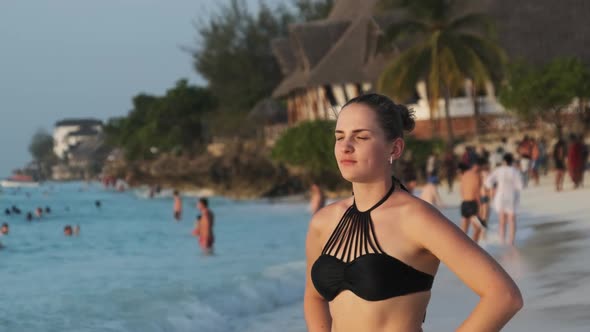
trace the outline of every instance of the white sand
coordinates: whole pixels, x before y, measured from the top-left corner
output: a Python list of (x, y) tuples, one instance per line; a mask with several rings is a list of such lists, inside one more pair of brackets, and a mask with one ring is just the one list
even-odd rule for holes
[[(523, 193), (521, 199), (521, 209), (517, 219), (517, 250), (510, 250), (499, 245), (496, 233), (497, 221), (495, 214), (491, 216), (491, 234), (483, 245), (504, 267), (516, 281), (524, 296), (525, 306), (502, 331), (590, 331), (590, 187), (574, 190), (567, 180), (565, 192), (556, 193), (553, 188), (553, 173), (543, 179), (539, 187), (529, 186)], [(478, 297), (465, 286), (443, 265), (436, 279), (424, 331), (451, 331), (458, 326), (477, 302)], [(459, 220), (458, 206), (460, 197), (443, 193), (443, 198), (451, 207), (444, 210), (445, 214), (453, 220)]]

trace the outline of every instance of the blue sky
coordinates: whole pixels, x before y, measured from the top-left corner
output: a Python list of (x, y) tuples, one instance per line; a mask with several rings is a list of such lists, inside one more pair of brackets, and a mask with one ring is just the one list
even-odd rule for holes
[[(32, 135), (40, 127), (52, 132), (56, 120), (73, 117), (92, 117), (105, 120), (110, 117), (125, 115), (131, 107), (131, 97), (141, 92), (161, 94), (181, 78), (188, 78), (191, 83), (206, 84), (193, 69), (190, 55), (181, 50), (181, 46), (196, 46), (197, 34), (192, 22), (203, 20), (217, 12), (219, 5), (229, 0), (0, 0), (0, 178), (9, 175), (12, 169), (22, 166), (30, 159), (28, 148)], [(245, 0), (253, 11), (257, 8), (258, 0)], [(267, 4), (274, 5), (282, 0), (266, 0)]]

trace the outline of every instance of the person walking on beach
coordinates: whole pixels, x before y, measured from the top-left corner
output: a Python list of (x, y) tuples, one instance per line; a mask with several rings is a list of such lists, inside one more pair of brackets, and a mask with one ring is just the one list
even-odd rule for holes
[(403, 130), (410, 131), (414, 126), (413, 114), (404, 106), (395, 104), (387, 97), (376, 94), (367, 94), (352, 99), (343, 106), (336, 122), (334, 152), (342, 177), (352, 184), (353, 196), (333, 203), (318, 211), (311, 219), (306, 240), (306, 283), (304, 297), (304, 313), (308, 332), (351, 332), (420, 331), (431, 295), (431, 288), (441, 260), (480, 297), (478, 305), (460, 326), (457, 331), (499, 331), (522, 306), (522, 297), (517, 286), (500, 265), (435, 208), (407, 192), (399, 180), (391, 176), (393, 162), (404, 153)]
[[(493, 205), (499, 217), (499, 236), (502, 242), (514, 245), (516, 230), (516, 213), (520, 198), (520, 193), (523, 188), (523, 181), (521, 173), (513, 165), (513, 158), (512, 154), (508, 153), (504, 155), (504, 165), (494, 170), (488, 177), (485, 182), (486, 188), (490, 189), (496, 186), (495, 195), (493, 199)], [(506, 226), (508, 226), (508, 241), (506, 241)]]
[(174, 190), (173, 195), (173, 216), (176, 221), (180, 221), (182, 217), (182, 199), (179, 194), (178, 190)]
[(566, 165), (565, 159), (567, 154), (567, 148), (566, 144), (562, 138), (559, 138), (553, 148), (553, 157), (554, 165), (556, 173), (555, 182), (555, 188), (558, 192), (563, 190), (564, 176)]
[(525, 188), (528, 186), (530, 168), (531, 164), (532, 147), (532, 143), (528, 135), (525, 135), (523, 139), (518, 146), (519, 161), (519, 165), (521, 173), (523, 180), (523, 184)]
[(430, 176), (427, 181), (427, 184), (423, 186), (420, 196), (421, 199), (438, 208), (442, 207), (443, 203), (441, 199), (438, 191), (438, 187), (439, 181), (437, 176)]
[(532, 137), (531, 142), (531, 159), (530, 176), (533, 180), (535, 184), (535, 186), (539, 186), (539, 172), (541, 153), (538, 142), (533, 139)]
[(581, 184), (582, 174), (584, 170), (585, 162), (583, 159), (584, 151), (584, 147), (583, 145), (575, 134), (570, 134), (570, 144), (568, 148), (567, 159), (568, 172), (573, 183), (575, 189), (579, 188)]
[(470, 225), (473, 225), (474, 229), (472, 236), (472, 240), (477, 243), (485, 230), (486, 226), (479, 218), (480, 208), (480, 199), (482, 183), (479, 163), (475, 162), (470, 168), (463, 172), (460, 182), (460, 190), (462, 201), (460, 209), (461, 217), (461, 229), (468, 235)]
[(483, 225), (487, 227), (489, 218), (490, 210), (490, 193), (485, 187), (484, 183), (490, 173), (490, 165), (487, 158), (482, 157), (479, 161), (480, 173), (480, 196), (479, 215), (479, 219)]
[(311, 186), (310, 191), (310, 210), (311, 214), (315, 213), (325, 205), (325, 196), (320, 186), (315, 183), (314, 182)]
[(200, 198), (197, 204), (197, 207), (201, 214), (199, 220), (198, 226), (198, 230), (199, 244), (204, 254), (212, 254), (213, 250), (214, 239), (213, 228), (214, 220), (214, 216), (212, 212), (209, 208), (208, 200), (205, 198)]
[(449, 147), (444, 157), (443, 163), (445, 172), (445, 177), (447, 181), (448, 187), (448, 192), (451, 193), (453, 189), (453, 184), (456, 176), (457, 170), (457, 166), (456, 157), (451, 147)]

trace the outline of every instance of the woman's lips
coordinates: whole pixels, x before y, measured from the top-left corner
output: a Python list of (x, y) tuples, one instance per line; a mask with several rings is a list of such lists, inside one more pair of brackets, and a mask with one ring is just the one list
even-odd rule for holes
[(357, 162), (354, 160), (341, 160), (340, 163), (342, 165), (353, 165)]

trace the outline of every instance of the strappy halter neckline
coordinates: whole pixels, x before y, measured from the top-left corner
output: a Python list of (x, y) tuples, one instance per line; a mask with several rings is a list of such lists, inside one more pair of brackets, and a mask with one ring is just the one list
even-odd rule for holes
[(391, 187), (387, 193), (375, 204), (370, 208), (369, 209), (364, 211), (360, 211), (356, 205), (356, 202), (354, 198), (353, 199), (352, 208), (357, 211), (355, 212), (364, 213), (369, 213), (384, 203), (391, 195), (395, 190), (395, 179), (392, 179), (392, 183)]
[(314, 263), (311, 270), (311, 278), (315, 288), (328, 302), (334, 300), (339, 293), (345, 290), (349, 290), (360, 298), (369, 301), (378, 301), (424, 291), (429, 291), (433, 285), (434, 276), (418, 270), (404, 262), (384, 252), (377, 239), (370, 211), (374, 210), (385, 202), (394, 191), (398, 184), (402, 190), (408, 190), (394, 177), (392, 186), (383, 198), (369, 209), (363, 212), (358, 211), (355, 203), (348, 207), (323, 248), (321, 254)]

